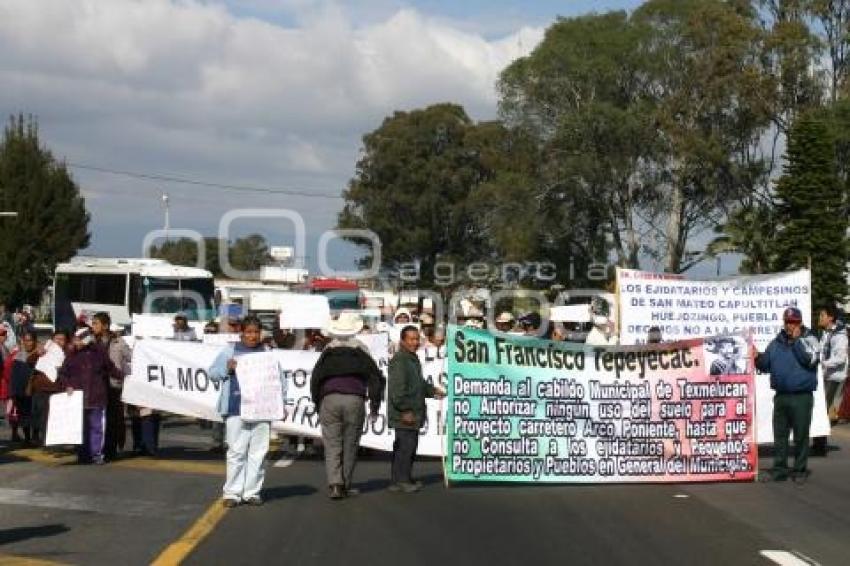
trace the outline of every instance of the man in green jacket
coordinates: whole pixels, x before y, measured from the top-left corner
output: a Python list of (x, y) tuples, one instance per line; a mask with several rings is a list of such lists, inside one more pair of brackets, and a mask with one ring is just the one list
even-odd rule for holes
[(393, 444), (392, 479), (390, 490), (408, 493), (413, 493), (421, 490), (421, 484), (412, 480), (411, 472), (419, 441), (419, 432), (427, 417), (425, 398), (430, 397), (439, 399), (445, 397), (445, 391), (427, 382), (423, 377), (421, 365), (417, 353), (420, 341), (420, 332), (415, 326), (405, 326), (400, 335), (400, 349), (389, 362), (388, 405), (388, 413), (389, 427), (395, 429), (395, 439)]

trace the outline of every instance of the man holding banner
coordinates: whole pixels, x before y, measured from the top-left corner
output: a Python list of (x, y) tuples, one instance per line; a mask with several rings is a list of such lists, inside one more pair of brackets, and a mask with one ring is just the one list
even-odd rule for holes
[(420, 342), (419, 330), (414, 326), (410, 325), (403, 328), (400, 335), (400, 348), (389, 363), (388, 410), (389, 427), (395, 429), (390, 490), (411, 493), (419, 491), (422, 485), (413, 481), (411, 473), (417, 450), (420, 430), (427, 414), (425, 401), (426, 397), (445, 398), (445, 391), (427, 382), (423, 377), (421, 364), (417, 354)]
[(263, 462), (269, 447), (270, 423), (283, 418), (286, 389), (285, 376), (277, 360), (261, 342), (261, 321), (253, 316), (248, 316), (242, 322), (242, 329), (240, 342), (229, 348), (218, 359), (209, 373), (209, 378), (222, 383), (217, 409), (224, 419), (227, 443), (226, 480), (223, 490), (223, 506), (230, 508), (235, 507), (241, 503), (257, 506), (264, 504), (260, 494), (264, 478)]
[[(795, 482), (804, 483), (810, 474), (807, 465), (809, 450), (809, 432), (814, 401), (813, 394), (817, 387), (817, 370), (819, 355), (817, 338), (802, 323), (802, 313), (798, 308), (790, 307), (783, 312), (784, 327), (763, 353), (755, 355), (755, 364), (760, 371), (770, 374), (771, 388), (775, 390), (773, 409), (774, 453), (774, 466), (765, 477), (765, 481), (786, 481), (790, 476)], [(794, 438), (794, 469), (789, 473), (787, 463), (789, 435), (793, 430)]]

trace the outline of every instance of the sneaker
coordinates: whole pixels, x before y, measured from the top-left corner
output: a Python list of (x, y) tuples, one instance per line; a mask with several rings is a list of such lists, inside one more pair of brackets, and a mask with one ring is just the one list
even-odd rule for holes
[(399, 483), (398, 486), (401, 492), (406, 493), (414, 493), (418, 492), (422, 489), (421, 485), (418, 485), (414, 483)]
[(352, 487), (349, 487), (345, 488), (345, 495), (348, 496), (357, 496), (361, 493), (360, 492), (359, 488)]
[(393, 492), (400, 492), (401, 490), (400, 484), (396, 483), (392, 483), (387, 487), (388, 491)]
[(232, 498), (223, 498), (222, 503), (223, 507), (228, 508), (234, 508), (238, 506), (240, 502), (236, 499)]
[(93, 457), (91, 463), (95, 465), (104, 465), (106, 462), (104, 456), (95, 456), (97, 457)]
[(246, 504), (253, 506), (261, 506), (265, 503), (264, 502), (262, 498), (258, 496), (253, 496), (255, 497), (250, 497), (242, 501)]

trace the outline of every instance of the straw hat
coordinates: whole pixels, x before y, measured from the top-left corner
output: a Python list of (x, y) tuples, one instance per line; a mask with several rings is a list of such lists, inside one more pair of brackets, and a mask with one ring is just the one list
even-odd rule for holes
[(325, 334), (338, 337), (347, 337), (356, 335), (363, 329), (364, 323), (360, 315), (356, 312), (344, 311), (338, 316), (338, 318), (330, 321), (330, 322), (325, 330)]

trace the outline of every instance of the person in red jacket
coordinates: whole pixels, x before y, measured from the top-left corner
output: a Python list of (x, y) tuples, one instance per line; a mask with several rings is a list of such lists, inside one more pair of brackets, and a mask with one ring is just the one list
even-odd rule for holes
[(123, 380), (123, 372), (114, 365), (103, 348), (97, 346), (92, 331), (88, 328), (80, 328), (74, 335), (73, 345), (58, 373), (57, 384), (70, 394), (77, 390), (83, 391), (84, 418), (83, 425), (83, 441), (78, 450), (78, 463), (103, 464), (105, 413), (107, 402), (107, 394), (110, 378)]

